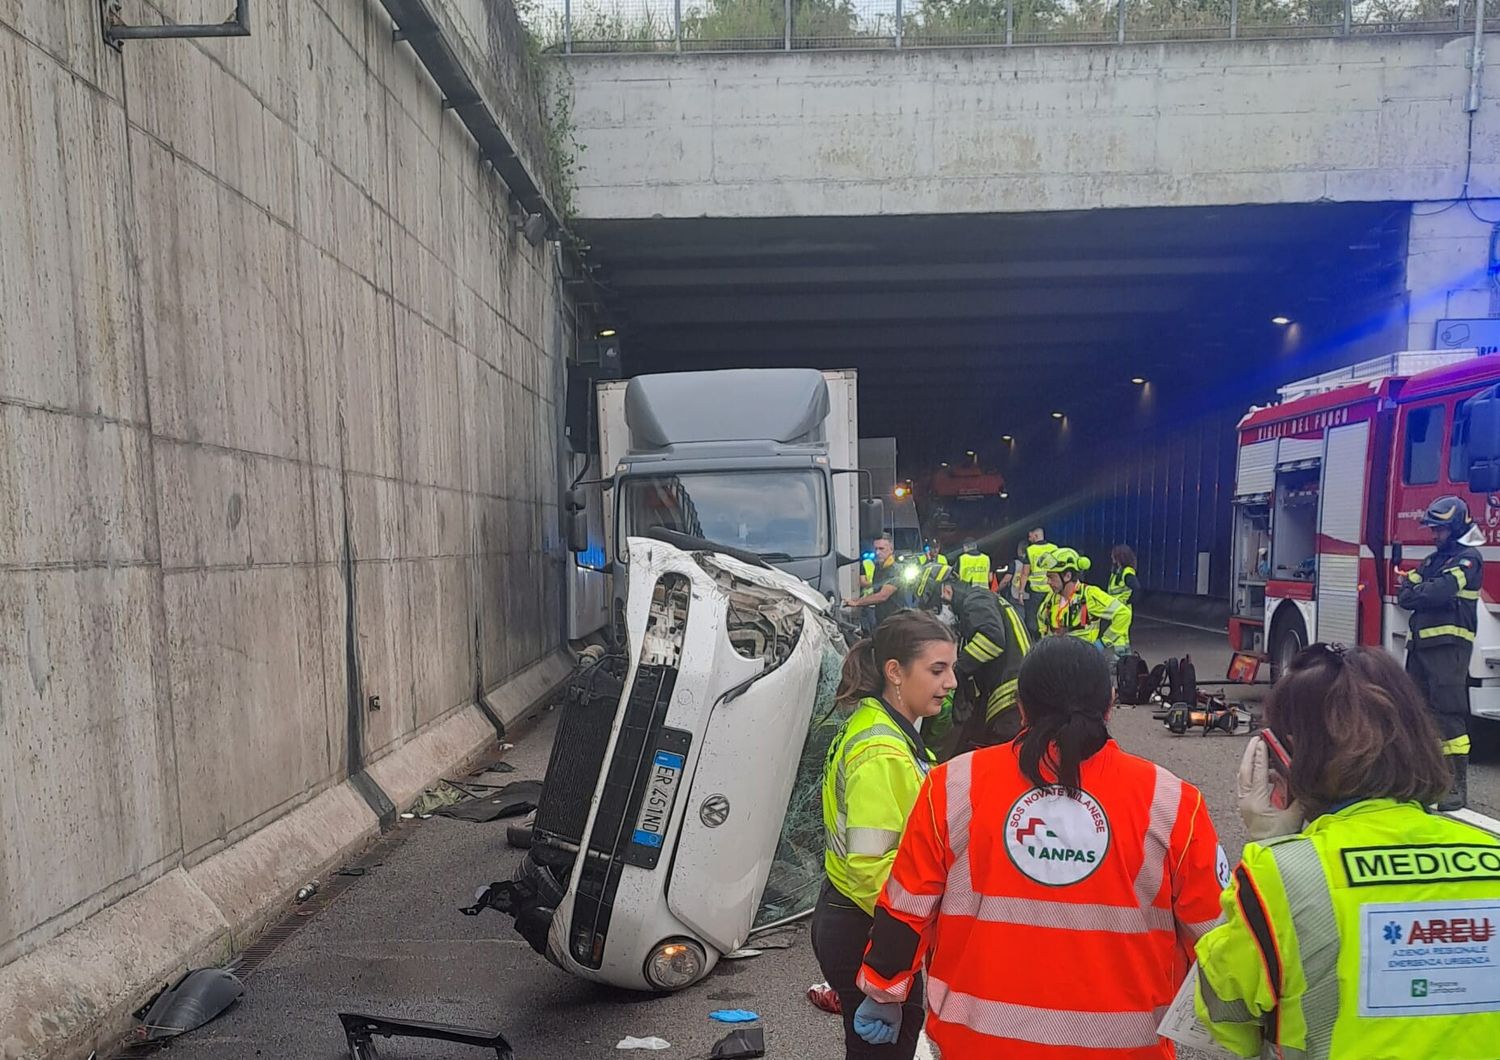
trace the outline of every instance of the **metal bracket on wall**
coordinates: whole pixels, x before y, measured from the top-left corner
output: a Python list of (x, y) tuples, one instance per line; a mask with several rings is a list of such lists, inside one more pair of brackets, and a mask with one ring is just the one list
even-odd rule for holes
[(250, 0), (235, 0), (233, 13), (222, 23), (188, 24), (165, 23), (152, 25), (131, 25), (124, 22), (121, 0), (99, 0), (102, 35), (105, 42), (117, 51), (121, 50), (123, 42), (127, 40), (174, 39), (250, 36), (249, 14)]

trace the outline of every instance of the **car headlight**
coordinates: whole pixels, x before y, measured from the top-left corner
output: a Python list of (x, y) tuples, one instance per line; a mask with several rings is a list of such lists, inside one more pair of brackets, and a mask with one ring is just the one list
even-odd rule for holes
[(701, 947), (692, 941), (681, 939), (663, 941), (652, 952), (645, 963), (644, 976), (650, 985), (661, 990), (679, 990), (694, 983), (703, 976), (706, 966), (706, 957)]

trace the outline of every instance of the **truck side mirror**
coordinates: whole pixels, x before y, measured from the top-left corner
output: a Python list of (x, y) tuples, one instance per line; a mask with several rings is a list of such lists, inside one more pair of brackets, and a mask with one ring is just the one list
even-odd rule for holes
[(1469, 490), (1474, 493), (1487, 494), (1500, 491), (1500, 395), (1492, 387), (1464, 403), (1463, 412), (1468, 419), (1467, 462)]
[(589, 532), (585, 498), (581, 491), (568, 489), (564, 501), (567, 538), (569, 550), (575, 554), (589, 551)]
[(860, 535), (862, 540), (869, 540), (882, 536), (884, 532), (884, 523), (883, 502), (878, 499), (867, 499), (860, 502)]

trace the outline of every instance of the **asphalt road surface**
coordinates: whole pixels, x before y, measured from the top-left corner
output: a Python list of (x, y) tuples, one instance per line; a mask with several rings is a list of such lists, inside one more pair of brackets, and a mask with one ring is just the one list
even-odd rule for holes
[[(659, 1055), (666, 1060), (707, 1057), (714, 1042), (728, 1030), (707, 1017), (716, 1008), (746, 1008), (762, 1014), (770, 1059), (811, 1060), (842, 1057), (838, 1022), (808, 1004), (803, 991), (821, 978), (803, 929), (791, 949), (721, 964), (708, 980), (678, 995), (655, 997), (599, 988), (566, 975), (543, 960), (509, 929), (509, 919), (490, 911), (474, 919), (458, 913), (479, 885), (508, 877), (521, 856), (504, 843), (505, 822), (477, 824), (435, 817), (402, 823), (396, 842), (380, 854), (381, 862), (318, 910), (247, 977), (247, 993), (233, 1012), (181, 1039), (171, 1049), (172, 1060), (339, 1060), (347, 1055), (336, 1013), (353, 1011), (497, 1029), (507, 1034), (518, 1060), (558, 1060)], [(1144, 709), (1121, 708), (1111, 727), (1125, 749), (1152, 758), (1203, 789), (1230, 859), (1236, 859), (1245, 838), (1232, 791), (1234, 771), (1246, 741), (1242, 735), (1173, 736)], [(1148, 662), (1189, 651), (1202, 684), (1223, 673), (1229, 656), (1222, 635), (1138, 620), (1133, 640)], [(1493, 733), (1486, 733), (1471, 776), (1471, 801), (1480, 811), (1500, 817), (1500, 759)], [(542, 777), (555, 720), (545, 714), (506, 756), (518, 779)], [(483, 1050), (407, 1039), (377, 1044), (386, 1060), (442, 1060), (483, 1057)], [(672, 1049), (658, 1054), (618, 1052), (615, 1044), (624, 1036), (661, 1036)]]

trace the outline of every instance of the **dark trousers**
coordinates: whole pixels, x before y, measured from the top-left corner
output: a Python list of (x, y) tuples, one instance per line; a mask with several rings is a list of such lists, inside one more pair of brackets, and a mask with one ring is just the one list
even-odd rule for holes
[(1038, 628), (1039, 617), (1045, 593), (1029, 590), (1024, 603), (1025, 624), (1028, 637), (1034, 640), (1040, 636)]
[(1468, 670), (1472, 648), (1468, 645), (1443, 645), (1418, 649), (1409, 647), (1406, 658), (1406, 670), (1422, 692), (1437, 722), (1442, 740), (1446, 742), (1468, 735), (1470, 708), (1468, 682)]
[(856, 978), (866, 949), (872, 918), (825, 881), (812, 918), (811, 938), (814, 951), (823, 974), (840, 998), (844, 1028), (846, 1060), (912, 1060), (924, 1020), (922, 977), (918, 976), (912, 987), (911, 996), (902, 1008), (902, 1023), (897, 1041), (889, 1045), (875, 1046), (867, 1043), (852, 1030), (855, 1012), (866, 996), (856, 985)]

